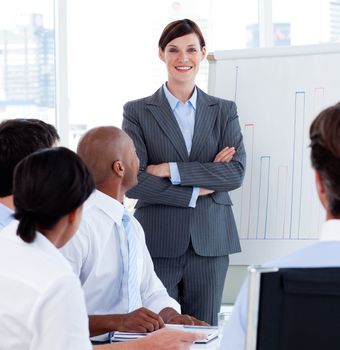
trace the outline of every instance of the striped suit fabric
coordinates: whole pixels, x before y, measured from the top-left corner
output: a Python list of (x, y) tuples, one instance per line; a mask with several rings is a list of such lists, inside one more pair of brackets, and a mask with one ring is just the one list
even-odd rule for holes
[[(194, 132), (191, 151), (189, 156), (181, 131), (165, 96), (162, 87), (156, 93), (149, 97), (129, 102), (124, 107), (123, 128), (133, 140), (140, 160), (139, 184), (127, 193), (129, 197), (138, 199), (135, 215), (144, 228), (147, 246), (154, 261), (156, 271), (172, 296), (175, 292), (171, 293), (173, 286), (166, 282), (172, 271), (166, 272), (162, 266), (172, 264), (161, 259), (179, 258), (192, 251), (200, 257), (224, 257), (224, 265), (228, 266), (228, 255), (240, 251), (239, 239), (231, 207), (231, 202), (228, 192), (241, 186), (245, 170), (245, 152), (235, 103), (207, 95), (197, 87), (197, 105)], [(145, 170), (149, 164), (157, 164), (166, 162), (177, 162), (182, 185), (172, 185), (169, 179), (148, 175)], [(218, 264), (216, 270), (225, 271), (218, 278), (223, 280), (217, 294), (221, 295), (214, 302), (206, 301), (212, 307), (210, 312), (195, 313), (198, 317), (212, 323), (217, 322), (213, 304), (220, 305), (226, 268)], [(237, 151), (230, 163), (213, 163), (214, 158), (219, 151), (226, 146), (234, 146)], [(199, 197), (195, 208), (188, 208), (194, 186), (214, 190), (214, 194)], [(204, 266), (191, 270), (193, 278), (200, 279), (199, 272)], [(218, 287), (209, 285), (210, 290)]]

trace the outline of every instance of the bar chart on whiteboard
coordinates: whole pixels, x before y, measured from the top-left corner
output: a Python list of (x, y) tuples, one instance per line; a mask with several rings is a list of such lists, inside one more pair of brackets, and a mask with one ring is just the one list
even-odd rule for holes
[[(312, 92), (313, 98), (306, 98), (309, 91), (296, 91), (291, 93), (290, 111), (280, 123), (276, 118), (275, 110), (271, 114), (271, 118), (266, 119), (256, 115), (241, 124), (247, 156), (247, 169), (243, 185), (240, 189), (231, 193), (231, 197), (234, 203), (233, 210), (241, 239), (317, 239), (321, 224), (324, 219), (324, 211), (319, 202), (315, 186), (313, 173), (310, 163), (310, 157), (308, 131), (313, 111), (320, 111), (324, 101), (324, 88), (317, 88)], [(313, 103), (307, 108), (306, 103)], [(239, 109), (242, 110), (242, 102)], [(312, 113), (309, 117), (308, 113)]]
[(273, 241), (316, 240), (320, 231), (320, 227), (325, 219), (325, 212), (321, 205), (317, 195), (312, 167), (310, 162), (309, 129), (311, 122), (322, 109), (340, 100), (340, 74), (335, 74), (340, 58), (340, 46), (337, 46), (337, 52), (308, 51), (280, 50), (267, 50), (268, 56), (244, 50), (230, 55), (230, 51), (223, 53), (210, 66), (209, 94), (236, 101), (238, 109), (239, 119), (247, 155), (246, 173), (242, 187), (230, 193), (233, 204), (233, 211), (241, 241)]

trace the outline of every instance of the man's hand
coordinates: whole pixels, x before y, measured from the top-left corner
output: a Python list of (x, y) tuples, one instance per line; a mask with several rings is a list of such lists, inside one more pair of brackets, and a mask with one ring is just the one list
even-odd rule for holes
[(232, 159), (236, 151), (234, 147), (226, 147), (216, 154), (216, 155), (213, 162), (215, 163), (218, 162), (230, 162)]
[(185, 315), (180, 314), (176, 316), (167, 321), (167, 323), (172, 324), (194, 325), (203, 326), (209, 326), (209, 324), (203, 321), (199, 320), (192, 316), (188, 315), (185, 314)]
[(206, 322), (198, 320), (194, 317), (189, 315), (183, 315), (178, 313), (175, 309), (168, 307), (160, 311), (160, 315), (164, 321), (165, 323), (172, 324), (176, 324), (197, 325), (208, 325)]
[(159, 177), (165, 178), (169, 178), (170, 176), (170, 168), (169, 163), (162, 163), (160, 164), (147, 166), (146, 171), (148, 174)]
[(152, 332), (159, 329), (165, 327), (164, 321), (161, 316), (157, 314), (146, 308), (143, 307), (127, 314), (121, 315), (121, 321), (118, 327), (117, 331), (130, 332)]

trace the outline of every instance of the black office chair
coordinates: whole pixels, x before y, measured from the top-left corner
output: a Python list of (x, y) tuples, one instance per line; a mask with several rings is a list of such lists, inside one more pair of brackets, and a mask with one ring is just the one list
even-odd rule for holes
[(249, 300), (248, 309), (248, 320), (246, 344), (246, 350), (340, 350), (340, 268), (290, 268), (272, 269), (250, 268)]

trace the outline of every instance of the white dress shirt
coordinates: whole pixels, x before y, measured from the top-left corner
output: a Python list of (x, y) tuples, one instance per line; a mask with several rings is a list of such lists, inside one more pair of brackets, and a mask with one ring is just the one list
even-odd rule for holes
[[(128, 248), (126, 236), (122, 222), (124, 207), (117, 201), (101, 192), (96, 190), (85, 203), (82, 219), (79, 230), (73, 238), (60, 250), (71, 264), (75, 272), (79, 276), (85, 296), (88, 315), (116, 314), (128, 313), (127, 273), (123, 273), (128, 267)], [(144, 231), (138, 221), (131, 215), (131, 223), (136, 236), (138, 269), (137, 276), (143, 306), (157, 313), (166, 307), (171, 307), (180, 312), (180, 306), (174, 299), (169, 296), (164, 286), (154, 271), (153, 263), (145, 243)]]
[[(263, 265), (269, 267), (280, 267), (284, 268), (297, 267), (340, 267), (340, 220), (328, 220), (323, 225), (319, 241), (282, 258)], [(244, 350), (245, 344), (247, 317), (248, 279), (246, 279), (236, 300), (232, 315), (225, 327), (221, 344), (220, 349), (227, 350)]]
[(13, 350), (69, 350), (79, 349), (84, 350), (93, 349), (89, 340), (88, 321), (84, 299), (79, 281), (66, 261), (52, 243), (38, 232), (34, 242), (29, 244), (24, 242), (16, 235), (17, 221), (14, 220), (2, 230), (0, 237), (0, 328), (1, 332), (0, 341), (0, 349)]

